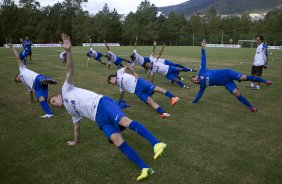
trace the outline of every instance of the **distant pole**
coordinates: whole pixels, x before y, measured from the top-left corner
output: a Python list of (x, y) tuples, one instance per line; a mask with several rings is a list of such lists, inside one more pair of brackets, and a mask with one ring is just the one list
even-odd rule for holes
[(254, 41), (253, 43), (254, 37), (254, 32), (253, 35), (253, 39), (252, 37), (251, 47), (254, 48)]
[(6, 44), (8, 44), (7, 37), (6, 35)]
[(223, 29), (222, 32), (222, 36), (221, 43), (223, 46)]
[(194, 31), (193, 33), (193, 47), (194, 45)]

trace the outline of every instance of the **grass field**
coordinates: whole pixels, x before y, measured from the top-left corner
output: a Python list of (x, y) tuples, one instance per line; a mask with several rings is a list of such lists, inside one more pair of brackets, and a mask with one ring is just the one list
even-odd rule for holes
[[(163, 120), (148, 106), (139, 101), (135, 95), (125, 93), (125, 99), (131, 107), (125, 110), (126, 114), (131, 118), (141, 122), (158, 138), (169, 145), (166, 151), (158, 161), (153, 161), (153, 151), (149, 143), (130, 130), (126, 130), (123, 134), (125, 139), (153, 169), (157, 172), (143, 183), (163, 184), (165, 183), (184, 184), (188, 183), (255, 184), (263, 183), (267, 184), (282, 183), (282, 82), (282, 51), (271, 50), (269, 69), (264, 70), (263, 77), (273, 81), (272, 87), (262, 86), (262, 90), (256, 91), (249, 89), (249, 82), (237, 83), (240, 91), (258, 110), (255, 114), (251, 112), (226, 91), (224, 87), (214, 87), (208, 88), (199, 103), (192, 105), (188, 103), (194, 98), (198, 90), (198, 86), (190, 84), (191, 72), (180, 75), (186, 78), (184, 82), (190, 86), (191, 90), (185, 90), (175, 85), (170, 84), (163, 76), (157, 76), (154, 83), (169, 90), (180, 97), (180, 101), (175, 107), (171, 107), (168, 99), (164, 95), (156, 94), (152, 97), (166, 110), (171, 114), (171, 118)], [(40, 120), (36, 118), (43, 113), (38, 103), (30, 104), (28, 94), (24, 85), (14, 83), (14, 77), (18, 70), (17, 64), (10, 49), (0, 48), (0, 81), (1, 85), (0, 108), (1, 115), (0, 132), (0, 183), (92, 183), (136, 183), (136, 178), (140, 172), (138, 168), (123, 156), (113, 145), (109, 144), (104, 135), (98, 128), (95, 123), (83, 118), (81, 129), (81, 144), (74, 147), (68, 147), (65, 143), (73, 138), (73, 127), (71, 118), (64, 109), (54, 109), (55, 117), (48, 120)], [(73, 47), (73, 57), (75, 64), (75, 82), (77, 86), (84, 88), (118, 99), (119, 93), (118, 88), (107, 84), (107, 76), (116, 72), (116, 67), (112, 66), (111, 70), (106, 69), (104, 65), (92, 61), (86, 68), (86, 47)], [(207, 68), (231, 68), (249, 75), (255, 49), (229, 49), (207, 48)], [(65, 66), (57, 59), (62, 48), (33, 48), (33, 61), (27, 65), (31, 70), (51, 76), (59, 82), (57, 86), (50, 86), (49, 93), (59, 92), (65, 77)], [(166, 47), (164, 57), (185, 65), (189, 67), (199, 67), (200, 61), (200, 47)], [(133, 47), (117, 47), (111, 49), (119, 55), (128, 59)], [(139, 47), (139, 53), (146, 55), (150, 54), (151, 47)], [(145, 77), (146, 73), (141, 67), (136, 67), (137, 71), (141, 76)], [(105, 52), (105, 48), (96, 48), (97, 50)]]

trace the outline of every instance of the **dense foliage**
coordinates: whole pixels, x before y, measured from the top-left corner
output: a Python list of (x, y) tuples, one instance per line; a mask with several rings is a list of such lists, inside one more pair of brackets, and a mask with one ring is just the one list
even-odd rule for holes
[(88, 42), (90, 37), (95, 42), (101, 42), (105, 40), (108, 42), (118, 42), (124, 45), (132, 45), (137, 34), (140, 45), (148, 45), (152, 43), (152, 40), (157, 40), (161, 43), (164, 42), (169, 45), (192, 45), (196, 44), (204, 37), (211, 43), (229, 43), (236, 43), (241, 39), (253, 39), (256, 35), (261, 34), (265, 36), (269, 45), (282, 45), (282, 10), (269, 11), (263, 20), (256, 21), (252, 21), (248, 15), (222, 17), (218, 16), (217, 10), (212, 6), (205, 15), (201, 14), (196, 14), (188, 18), (183, 15), (172, 12), (166, 16), (162, 15), (158, 16), (157, 7), (146, 0), (142, 1), (135, 13), (131, 12), (126, 16), (121, 15), (115, 10), (110, 10), (107, 4), (96, 15), (91, 15), (88, 11), (84, 11), (82, 7), (82, 3), (87, 3), (87, 0), (67, 0), (54, 4), (53, 6), (41, 7), (39, 2), (32, 0), (20, 0), (18, 5), (12, 0), (4, 0), (0, 5), (0, 43), (1, 45), (11, 40), (15, 43), (22, 37), (29, 36), (34, 43), (54, 43), (59, 39), (60, 33), (64, 32), (71, 35), (74, 45), (79, 45), (84, 42)]

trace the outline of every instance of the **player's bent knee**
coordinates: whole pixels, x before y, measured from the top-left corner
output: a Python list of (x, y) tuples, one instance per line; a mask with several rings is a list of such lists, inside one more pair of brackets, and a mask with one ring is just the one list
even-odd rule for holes
[(122, 135), (119, 133), (113, 133), (110, 137), (110, 141), (117, 147), (119, 147), (124, 141)]
[(45, 97), (41, 96), (38, 98), (39, 102), (45, 101)]
[(237, 97), (240, 96), (240, 91), (239, 93), (238, 89), (234, 89), (232, 93), (234, 95)]
[(120, 125), (124, 127), (128, 128), (130, 124), (132, 121), (131, 119), (125, 116), (124, 117), (123, 116), (119, 122), (119, 126)]

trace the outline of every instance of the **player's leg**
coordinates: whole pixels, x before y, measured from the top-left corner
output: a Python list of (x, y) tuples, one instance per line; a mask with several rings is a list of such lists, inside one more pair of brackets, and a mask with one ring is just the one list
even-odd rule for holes
[(255, 76), (251, 76), (241, 75), (239, 80), (243, 81), (247, 81), (260, 82), (265, 83), (265, 85), (269, 86), (273, 83), (271, 81)]
[(37, 97), (42, 108), (45, 113), (45, 115), (39, 117), (40, 119), (44, 119), (51, 118), (53, 115), (52, 111), (51, 111), (49, 106), (47, 102), (48, 92), (48, 85), (42, 84), (42, 79), (46, 77), (42, 75), (38, 75), (35, 80), (33, 86), (33, 87), (35, 91), (36, 97)]
[(171, 83), (175, 82), (176, 83), (183, 88), (188, 89), (190, 88), (187, 86), (180, 80), (175, 76), (174, 77), (173, 81), (172, 79), (173, 82)]
[(105, 124), (102, 128), (107, 137), (125, 156), (127, 158), (137, 165), (141, 170), (141, 175), (137, 177), (137, 181), (139, 181), (146, 178), (150, 175), (154, 173), (154, 170), (147, 165), (139, 156), (136, 151), (125, 142), (119, 130), (117, 130), (117, 128), (111, 125)]
[[(255, 72), (255, 67), (256, 66), (252, 65), (251, 74), (251, 76), (255, 76), (256, 70)], [(255, 87), (255, 86), (254, 82), (251, 82), (250, 85), (251, 88)]]
[(253, 112), (257, 111), (256, 110), (256, 108), (249, 103), (247, 99), (242, 96), (237, 88), (236, 84), (232, 81), (228, 82), (230, 83), (225, 84), (225, 88), (238, 99), (241, 103), (245, 105)]
[(155, 152), (154, 159), (157, 159), (164, 151), (167, 145), (166, 144), (161, 142), (153, 136), (153, 134), (146, 129), (142, 124), (136, 121), (132, 120), (127, 117), (123, 117), (118, 124), (124, 127), (128, 127), (129, 128), (144, 138), (149, 141), (154, 149), (154, 154)]
[(171, 99), (171, 105), (175, 105), (179, 100), (179, 97), (177, 97), (174, 95), (169, 91), (163, 88), (156, 86), (154, 89), (155, 92), (157, 92), (161, 93), (165, 95), (169, 98)]
[(170, 116), (170, 114), (166, 113), (160, 106), (160, 105), (155, 102), (151, 97), (146, 94), (142, 94), (142, 96), (138, 98), (140, 98), (143, 102), (145, 98), (147, 98), (146, 103), (150, 105), (151, 107), (155, 109), (155, 111), (159, 113), (161, 118), (166, 118)]

